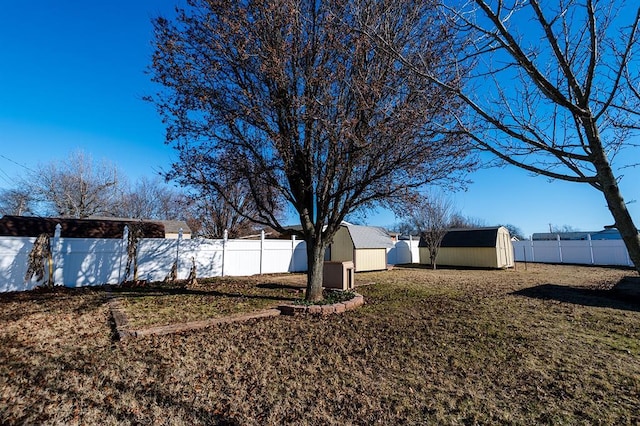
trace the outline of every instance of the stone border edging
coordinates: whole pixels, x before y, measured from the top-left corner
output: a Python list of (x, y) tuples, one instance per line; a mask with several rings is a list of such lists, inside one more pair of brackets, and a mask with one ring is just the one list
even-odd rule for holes
[(215, 325), (243, 321), (260, 318), (274, 317), (282, 314), (292, 316), (304, 314), (320, 315), (325, 316), (335, 313), (339, 314), (354, 309), (364, 304), (364, 297), (356, 292), (354, 299), (338, 303), (327, 305), (297, 305), (293, 304), (281, 305), (274, 309), (270, 309), (249, 313), (238, 314), (225, 317), (160, 326), (156, 326), (140, 329), (129, 329), (127, 318), (118, 298), (112, 294), (111, 288), (107, 287), (106, 294), (112, 317), (114, 321), (119, 340), (124, 340), (128, 338), (155, 335), (164, 335), (178, 332), (201, 329)]
[(355, 309), (364, 304), (364, 297), (358, 293), (354, 293), (355, 297), (347, 301), (326, 305), (304, 305), (290, 304), (277, 306), (282, 314), (292, 316), (304, 314), (321, 315), (325, 316), (335, 313), (342, 313), (346, 311)]

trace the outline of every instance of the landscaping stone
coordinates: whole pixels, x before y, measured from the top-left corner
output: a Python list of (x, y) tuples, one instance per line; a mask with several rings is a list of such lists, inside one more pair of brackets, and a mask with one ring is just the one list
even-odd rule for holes
[(297, 315), (305, 313), (316, 315), (329, 315), (335, 313), (343, 313), (348, 310), (352, 310), (361, 305), (364, 304), (364, 297), (356, 293), (356, 296), (350, 300), (338, 303), (327, 305), (311, 305), (307, 306), (299, 305), (282, 305), (278, 307), (283, 315)]
[(352, 300), (348, 300), (341, 303), (345, 306), (345, 310), (352, 310), (356, 308), (357, 307), (354, 301)]
[(316, 315), (321, 314), (322, 310), (322, 309), (320, 305), (310, 305), (308, 308), (307, 312), (310, 314), (312, 314)]
[(321, 314), (324, 315), (328, 315), (334, 313), (335, 313), (335, 305), (320, 305), (321, 307)]
[(292, 304), (288, 305), (284, 305), (278, 306), (278, 308), (283, 315), (287, 315), (291, 316), (304, 313), (307, 309), (307, 306), (301, 305), (295, 305)]

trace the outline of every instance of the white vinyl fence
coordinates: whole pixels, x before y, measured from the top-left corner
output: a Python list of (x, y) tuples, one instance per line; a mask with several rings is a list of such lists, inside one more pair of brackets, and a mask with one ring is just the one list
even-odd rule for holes
[(610, 265), (633, 266), (623, 240), (591, 240), (589, 235), (587, 240), (568, 240), (536, 241), (515, 241), (513, 244), (516, 261), (547, 263), (564, 263), (598, 265)]
[[(163, 239), (142, 239), (138, 246), (138, 280), (161, 281), (170, 273), (173, 264), (177, 261), (179, 279), (187, 278), (194, 261), (196, 265), (197, 277), (244, 276), (269, 273), (302, 272), (307, 271), (306, 246), (305, 241), (291, 240), (270, 240), (263, 237), (259, 240)], [(54, 284), (75, 287), (106, 284), (117, 284), (133, 278), (133, 264), (129, 275), (125, 277), (127, 261), (127, 238), (120, 239), (92, 239), (55, 237), (51, 239)], [(35, 238), (19, 237), (0, 237), (0, 292), (29, 290), (44, 282), (33, 280), (25, 282), (28, 260)], [(388, 263), (393, 264), (419, 262), (417, 241), (400, 241), (388, 250)]]
[[(160, 239), (142, 239), (138, 246), (138, 280), (161, 281), (170, 273), (173, 264), (177, 261), (179, 279), (187, 278), (194, 261), (198, 277), (232, 276), (244, 276), (264, 273), (295, 272), (307, 271), (305, 241), (289, 240), (268, 240), (263, 238), (259, 240)], [(117, 284), (125, 280), (127, 260), (127, 239), (51, 238), (54, 284), (75, 287), (106, 284)], [(0, 292), (29, 290), (45, 282), (33, 280), (25, 282), (28, 260), (35, 238), (17, 237), (0, 237)], [(132, 279), (133, 265), (127, 278)]]
[(387, 262), (392, 265), (401, 264), (419, 263), (419, 255), (418, 240), (401, 240), (394, 243), (394, 247), (387, 250)]

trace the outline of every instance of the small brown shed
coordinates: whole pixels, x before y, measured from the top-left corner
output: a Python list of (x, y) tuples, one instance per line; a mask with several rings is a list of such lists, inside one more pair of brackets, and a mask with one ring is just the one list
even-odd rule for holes
[[(504, 227), (494, 227), (467, 229), (451, 229), (443, 238), (435, 263), (439, 265), (487, 268), (508, 268), (514, 266), (514, 254), (509, 231)], [(422, 238), (419, 243), (420, 264), (430, 264), (430, 259), (428, 246)]]

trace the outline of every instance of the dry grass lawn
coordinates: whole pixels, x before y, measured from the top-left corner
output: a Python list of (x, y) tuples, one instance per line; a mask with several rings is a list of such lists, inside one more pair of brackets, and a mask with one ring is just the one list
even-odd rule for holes
[[(278, 317), (217, 326), (193, 332), (116, 342), (103, 289), (84, 289), (0, 295), (0, 424), (249, 424), (494, 424), (639, 424), (640, 412), (640, 300), (612, 293), (608, 290), (633, 272), (628, 270), (567, 266), (529, 265), (526, 271), (520, 263), (515, 271), (396, 269), (390, 271), (355, 275), (368, 304), (356, 310), (326, 318)], [(289, 285), (305, 281), (302, 275), (270, 277), (247, 282)]]
[(239, 278), (228, 277), (222, 278), (200, 279), (196, 287), (182, 288), (159, 284), (142, 287), (124, 288), (114, 288), (112, 294), (118, 298), (127, 317), (130, 329), (135, 329), (216, 318), (273, 308), (296, 299), (302, 299), (305, 276), (292, 274), (288, 279), (294, 283), (283, 282), (283, 276), (258, 276)]

